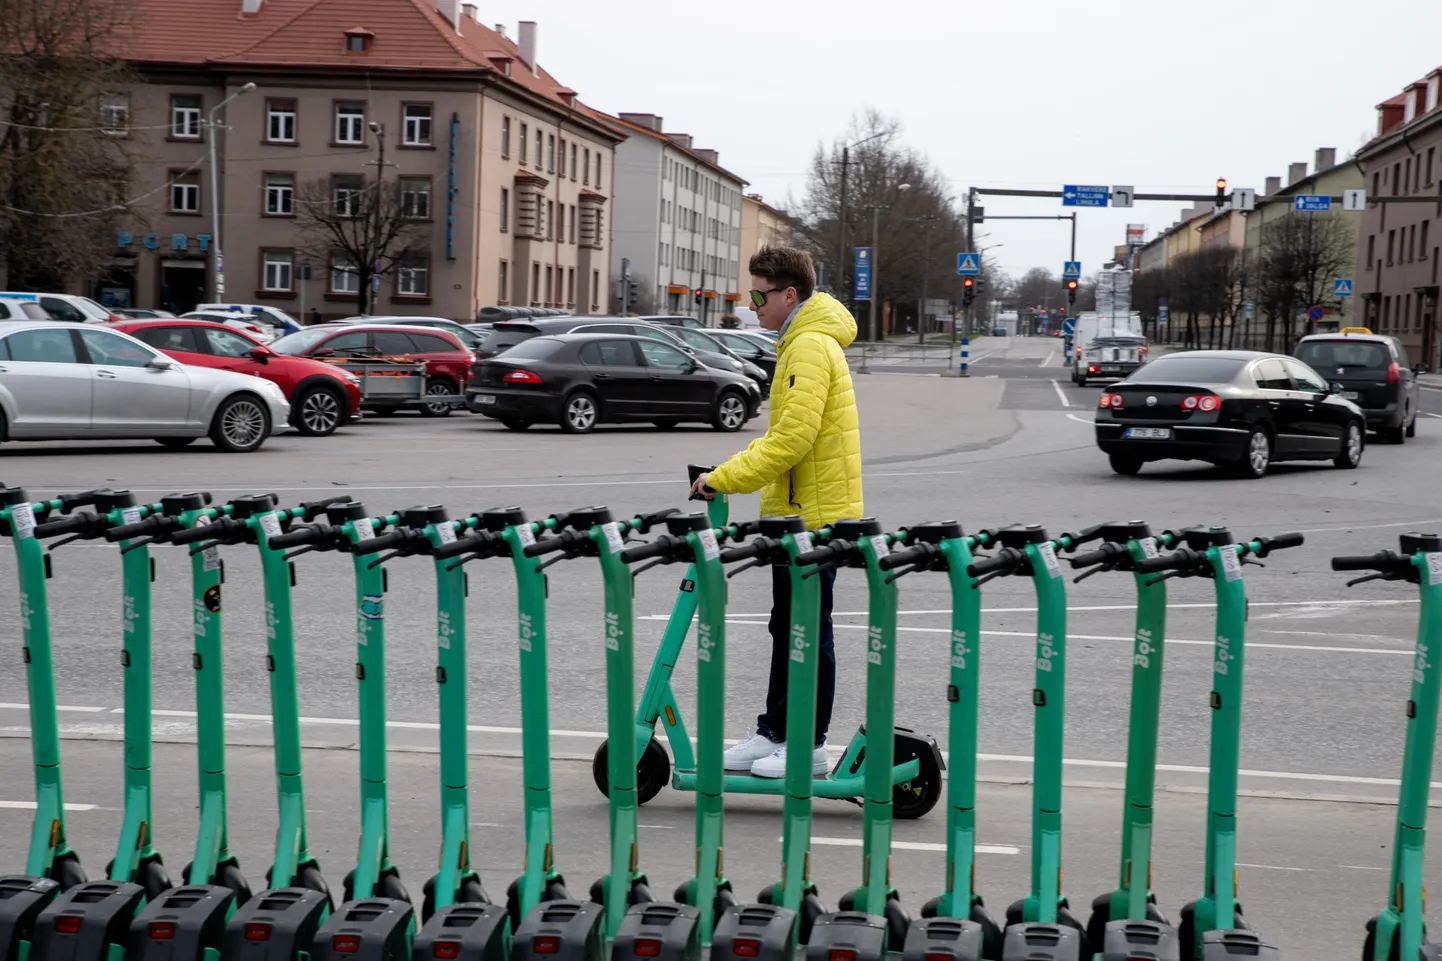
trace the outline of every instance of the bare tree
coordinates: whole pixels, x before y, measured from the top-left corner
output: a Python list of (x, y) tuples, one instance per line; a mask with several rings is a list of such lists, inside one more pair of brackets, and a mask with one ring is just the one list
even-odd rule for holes
[[(300, 186), (297, 192), (296, 223), (307, 253), (333, 273), (347, 276), (346, 288), (356, 288), (359, 314), (371, 314), (374, 307), (374, 278), (394, 273), (401, 279), (425, 251), (427, 235), (423, 221), (429, 217), (430, 194), (404, 194), (397, 182), (363, 175), (339, 177), (323, 177)], [(384, 170), (382, 155), (377, 169)]]
[(131, 168), (128, 101), (122, 93), (133, 78), (125, 63), (112, 53), (121, 47), (126, 5), (96, 0), (0, 0), (0, 129), (0, 272), (10, 288), (59, 290), (78, 277), (100, 275), (115, 252), (117, 216), (125, 210)]
[(1052, 306), (1061, 299), (1062, 287), (1055, 274), (1043, 267), (1033, 267), (1016, 282), (1013, 288), (1013, 298), (1017, 301), (1018, 309), (1041, 306)]
[(1263, 229), (1256, 265), (1257, 300), (1266, 312), (1266, 350), (1288, 350), (1300, 334), (1299, 323), (1305, 309), (1329, 297), (1333, 279), (1346, 274), (1355, 260), (1354, 238), (1350, 227), (1340, 217), (1293, 214), (1268, 224)]

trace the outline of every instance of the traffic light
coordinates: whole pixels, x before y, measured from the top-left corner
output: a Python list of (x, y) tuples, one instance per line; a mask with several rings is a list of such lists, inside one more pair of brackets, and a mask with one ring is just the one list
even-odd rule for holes
[(639, 286), (637, 281), (628, 279), (626, 282), (627, 286), (628, 304), (634, 305), (638, 302), (639, 294)]
[(698, 288), (693, 291), (694, 302), (699, 305), (702, 301), (702, 289)]
[(1068, 303), (1075, 303), (1077, 294), (1078, 282), (1074, 279), (1068, 279), (1065, 286), (1067, 291)]
[(975, 282), (973, 278), (968, 277), (963, 280), (963, 302), (964, 306), (968, 306), (972, 304), (975, 293)]
[(1216, 179), (1216, 193), (1215, 206), (1219, 209), (1225, 205), (1227, 201), (1226, 191), (1227, 181), (1223, 178)]
[(968, 208), (968, 218), (972, 224), (982, 223), (985, 219), (984, 207), (971, 204)]

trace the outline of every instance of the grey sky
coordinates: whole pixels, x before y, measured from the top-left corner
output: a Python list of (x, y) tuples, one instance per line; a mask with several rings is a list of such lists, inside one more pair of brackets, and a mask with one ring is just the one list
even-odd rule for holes
[[(488, 24), (538, 20), (538, 61), (597, 109), (660, 113), (669, 132), (689, 133), (772, 203), (803, 195), (809, 160), (818, 143), (842, 135), (852, 115), (869, 106), (902, 120), (904, 141), (927, 154), (960, 195), (969, 185), (1057, 189), (1064, 184), (1133, 184), (1140, 190), (1211, 192), (1218, 175), (1233, 185), (1261, 188), (1266, 175), (1285, 175), (1288, 162), (1312, 161), (1316, 147), (1334, 147), (1346, 157), (1375, 131), (1375, 105), (1442, 64), (1442, 1), (1385, 0), (1374, 8), (1339, 0), (1092, 0), (1013, 0), (1009, 3), (755, 0), (681, 5), (653, 0), (627, 0), (611, 5), (590, 0), (500, 0), (482, 4), (480, 16)], [(1069, 240), (1066, 222), (988, 223), (985, 244), (1005, 244), (993, 256), (1013, 276), (1039, 264), (1059, 273)], [(1089, 274), (1122, 242), (1127, 222), (1146, 223), (1149, 237), (1174, 222), (1183, 204), (1157, 202), (1122, 211), (1083, 210), (1078, 225), (1078, 255)], [(1062, 214), (1059, 200), (988, 199), (988, 213)]]

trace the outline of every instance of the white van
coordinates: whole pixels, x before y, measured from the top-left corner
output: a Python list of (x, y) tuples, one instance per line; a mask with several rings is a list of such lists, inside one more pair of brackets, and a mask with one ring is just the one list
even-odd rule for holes
[(0, 292), (0, 299), (36, 302), (55, 320), (82, 323), (103, 323), (125, 320), (121, 316), (113, 314), (107, 309), (92, 299), (81, 296), (55, 293), (15, 292)]
[(276, 337), (302, 330), (302, 325), (285, 311), (279, 308), (264, 305), (227, 303), (207, 303), (197, 305), (196, 311), (219, 311), (249, 314), (273, 328), (277, 328)]

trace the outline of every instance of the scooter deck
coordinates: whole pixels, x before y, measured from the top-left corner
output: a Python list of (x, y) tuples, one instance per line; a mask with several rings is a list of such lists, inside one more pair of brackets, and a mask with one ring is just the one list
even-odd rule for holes
[[(833, 800), (847, 800), (863, 796), (865, 784), (864, 773), (839, 778), (827, 777), (813, 779), (812, 792), (814, 797)], [(725, 793), (743, 793), (780, 796), (787, 793), (786, 778), (762, 778), (747, 774), (727, 774), (723, 780)], [(920, 762), (915, 758), (892, 767), (892, 784), (900, 784), (920, 776)], [(673, 788), (695, 792), (698, 778), (694, 771), (676, 771), (673, 775)]]

